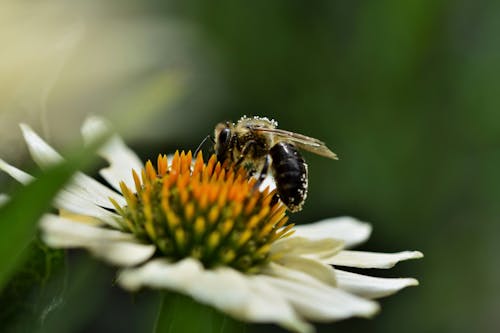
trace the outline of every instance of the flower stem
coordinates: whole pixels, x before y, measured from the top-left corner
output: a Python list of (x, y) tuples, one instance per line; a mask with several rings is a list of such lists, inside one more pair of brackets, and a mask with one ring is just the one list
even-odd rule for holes
[(164, 292), (163, 291), (159, 305), (158, 313), (153, 331), (155, 333), (173, 333), (177, 332), (194, 333), (202, 332), (211, 333), (219, 333), (242, 332), (246, 331), (244, 324), (238, 322), (228, 317), (211, 307), (199, 303), (188, 297), (176, 293)]

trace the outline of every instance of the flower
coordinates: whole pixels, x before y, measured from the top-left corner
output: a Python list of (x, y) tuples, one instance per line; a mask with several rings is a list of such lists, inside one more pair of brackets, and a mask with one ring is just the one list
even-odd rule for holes
[[(190, 152), (177, 153), (169, 159), (164, 155), (159, 156), (155, 168), (149, 160), (145, 165), (115, 134), (98, 152), (110, 165), (99, 173), (116, 191), (81, 173), (75, 174), (71, 182), (55, 197), (54, 206), (60, 210), (60, 215), (46, 214), (40, 224), (43, 239), (48, 245), (58, 248), (85, 248), (98, 257), (119, 267), (118, 282), (123, 288), (134, 291), (144, 287), (172, 290), (189, 296), (243, 321), (275, 323), (294, 331), (309, 332), (314, 328), (308, 321), (334, 321), (354, 316), (371, 318), (380, 308), (373, 299), (390, 295), (405, 287), (419, 284), (414, 278), (376, 278), (346, 271), (337, 267), (372, 268), (390, 268), (400, 261), (423, 257), (417, 250), (388, 254), (347, 250), (369, 238), (371, 226), (350, 217), (333, 218), (306, 225), (296, 226), (287, 223), (286, 208), (279, 200), (275, 200), (272, 182), (257, 189), (253, 178), (248, 179), (244, 173), (221, 164), (212, 156), (206, 164), (200, 154), (194, 162)], [(32, 157), (42, 169), (61, 161), (62, 157), (25, 124), (20, 126)], [(109, 126), (101, 119), (94, 117), (83, 123), (82, 132), (86, 141), (107, 130)], [(22, 183), (31, 182), (31, 176), (0, 159), (0, 169)]]

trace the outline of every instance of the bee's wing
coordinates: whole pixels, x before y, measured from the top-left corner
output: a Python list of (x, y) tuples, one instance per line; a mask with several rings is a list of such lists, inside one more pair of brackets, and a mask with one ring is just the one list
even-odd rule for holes
[(268, 132), (273, 134), (277, 137), (293, 143), (300, 148), (325, 157), (333, 159), (338, 159), (336, 154), (331, 151), (326, 145), (325, 143), (317, 139), (300, 134), (284, 130), (273, 128), (267, 128), (255, 126), (251, 129), (255, 131)]

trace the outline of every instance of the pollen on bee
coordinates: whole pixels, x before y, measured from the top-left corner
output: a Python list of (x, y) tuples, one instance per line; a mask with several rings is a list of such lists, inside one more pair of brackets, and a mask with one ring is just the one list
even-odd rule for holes
[(225, 265), (247, 272), (254, 272), (270, 259), (269, 251), (271, 243), (287, 235), (291, 227), (287, 228), (286, 206), (280, 201), (276, 202), (272, 199), (276, 193), (267, 188), (262, 191), (256, 189), (256, 179), (249, 177), (244, 169), (235, 169), (231, 163), (220, 163), (214, 154), (205, 163), (201, 152), (193, 159), (191, 152), (176, 152), (170, 160), (166, 155), (159, 155), (154, 166), (149, 160), (140, 172), (132, 171), (135, 189), (130, 189), (123, 181), (119, 184), (126, 201), (126, 206), (120, 206), (115, 200), (111, 200), (118, 214), (122, 216), (122, 228), (135, 234), (139, 239), (156, 244), (160, 254), (171, 260), (178, 260), (191, 255), (208, 267)]

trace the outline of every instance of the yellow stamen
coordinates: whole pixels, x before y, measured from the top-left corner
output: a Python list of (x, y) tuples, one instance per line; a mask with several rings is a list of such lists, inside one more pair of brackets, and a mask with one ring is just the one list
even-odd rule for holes
[(215, 247), (219, 245), (220, 239), (220, 233), (216, 231), (215, 231), (211, 233), (208, 238), (208, 242), (207, 244), (209, 248), (209, 249), (213, 250)]
[(179, 217), (171, 210), (167, 210), (169, 211), (166, 211), (167, 223), (170, 229), (173, 230), (177, 228), (181, 223), (181, 221)]
[(291, 235), (293, 225), (287, 225), (286, 208), (280, 201), (271, 205), (276, 192), (266, 188), (263, 192), (255, 189), (256, 179), (248, 177), (244, 169), (236, 169), (227, 161), (221, 164), (213, 154), (205, 165), (201, 152), (193, 159), (191, 152), (176, 152), (169, 164), (166, 155), (159, 155), (156, 160), (156, 169), (152, 162), (148, 161), (140, 172), (132, 171), (135, 193), (123, 181), (119, 185), (127, 204), (121, 207), (115, 200), (110, 199), (118, 214), (123, 217), (120, 223), (125, 230), (134, 233), (139, 239), (156, 244), (159, 252), (170, 260), (179, 260), (187, 256), (192, 256), (208, 267), (227, 265), (248, 273), (258, 271), (261, 266), (270, 260), (270, 251), (272, 242)]
[(195, 221), (194, 224), (194, 228), (195, 234), (199, 237), (205, 232), (206, 224), (205, 220), (202, 216), (198, 216)]
[(150, 160), (148, 160), (145, 167), (146, 167), (146, 173), (149, 181), (152, 182), (155, 180), (156, 180), (157, 175), (152, 163)]
[(211, 224), (213, 224), (218, 220), (220, 211), (218, 206), (214, 206), (216, 205), (212, 206), (208, 214), (208, 219)]
[(221, 228), (222, 235), (224, 236), (228, 235), (231, 230), (232, 230), (234, 225), (234, 221), (230, 219), (227, 219), (229, 220), (224, 221)]
[(158, 155), (157, 165), (158, 175), (162, 177), (166, 174), (168, 166), (168, 162), (167, 157), (166, 155)]
[(184, 215), (187, 220), (192, 220), (193, 216), (194, 218), (195, 210), (195, 206), (193, 202), (189, 202), (185, 205), (184, 210)]

